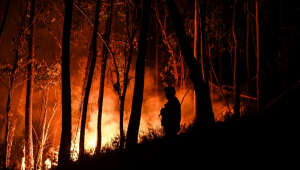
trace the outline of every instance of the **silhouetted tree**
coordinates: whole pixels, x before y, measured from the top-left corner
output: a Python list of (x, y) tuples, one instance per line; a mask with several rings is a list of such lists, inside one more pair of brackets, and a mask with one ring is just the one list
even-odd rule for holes
[(262, 83), (262, 70), (261, 65), (262, 67), (261, 48), (262, 44), (261, 39), (261, 25), (262, 25), (260, 17), (261, 15), (260, 5), (263, 3), (256, 0), (255, 3), (255, 15), (256, 33), (256, 88), (257, 106), (257, 111), (260, 112), (262, 111), (262, 97), (261, 93)]
[[(195, 22), (195, 26), (196, 25), (200, 26), (200, 32), (198, 36), (200, 39), (198, 43), (199, 43), (200, 47), (198, 47), (199, 49), (197, 50), (200, 55), (198, 53), (198, 57), (199, 58), (196, 58), (201, 65), (201, 69), (202, 75), (204, 81), (207, 80), (207, 75), (208, 71), (206, 68), (206, 64), (208, 63), (207, 52), (207, 34), (205, 29), (206, 27), (206, 16), (207, 18), (206, 11), (207, 5), (205, 0), (201, 2), (203, 3), (201, 5), (199, 0), (196, 7), (197, 11), (197, 16), (198, 23), (196, 24)], [(200, 59), (199, 56), (201, 57)]]
[[(125, 0), (124, 2), (125, 8), (125, 17), (126, 31), (126, 35), (128, 43), (128, 46), (125, 47), (124, 52), (124, 65), (123, 69), (119, 70), (115, 57), (113, 57), (113, 62), (115, 67), (116, 81), (113, 85), (115, 91), (118, 96), (120, 104), (119, 110), (120, 112), (120, 120), (119, 125), (120, 129), (120, 149), (124, 148), (125, 141), (124, 126), (124, 112), (126, 95), (129, 83), (129, 74), (131, 66), (133, 56), (134, 48), (134, 39), (136, 35), (136, 27), (137, 29), (136, 22), (138, 16), (136, 15), (137, 9), (136, 3), (135, 3), (131, 6), (129, 1)], [(121, 74), (123, 78), (123, 84), (121, 81), (121, 77), (120, 79)]]
[(234, 2), (233, 11), (232, 28), (233, 42), (234, 40), (233, 57), (234, 62), (233, 65), (233, 95), (234, 107), (233, 105), (234, 113), (234, 114), (237, 119), (240, 115), (240, 77), (239, 79), (240, 71), (239, 67), (240, 65), (240, 51), (242, 46), (240, 44), (241, 42), (239, 37), (240, 37), (240, 19), (241, 14), (239, 9), (243, 7), (240, 6), (241, 2), (236, 0)]
[(251, 0), (247, 0), (246, 3), (245, 11), (246, 13), (246, 29), (245, 50), (246, 61), (247, 73), (247, 82), (248, 84), (247, 89), (249, 93), (250, 81), (251, 77), (250, 68), (249, 57), (250, 53), (249, 49), (250, 33), (250, 4)]
[(71, 103), (71, 99), (70, 76), (70, 39), (72, 20), (72, 14), (73, 0), (65, 0), (64, 3), (65, 4), (64, 19), (63, 35), (62, 42), (62, 56), (61, 60), (62, 70), (61, 74), (62, 80), (62, 86), (61, 84), (62, 90), (61, 96), (62, 98), (62, 126), (60, 146), (59, 151), (58, 166), (62, 168), (63, 164), (67, 164), (70, 160), (71, 139), (72, 135), (72, 120)]
[(85, 137), (86, 118), (87, 114), (87, 110), (89, 98), (90, 91), (92, 83), (94, 72), (95, 67), (96, 63), (97, 53), (97, 36), (99, 21), (99, 16), (101, 4), (101, 0), (97, 0), (96, 5), (95, 18), (93, 32), (92, 37), (90, 50), (90, 54), (88, 55), (92, 56), (91, 62), (89, 63), (88, 61), (89, 69), (90, 67), (88, 74), (87, 83), (85, 88), (85, 92), (83, 104), (82, 116), (81, 121), (80, 140), (80, 144), (79, 157), (83, 157), (84, 153)]
[[(96, 152), (100, 152), (101, 147), (101, 143), (102, 129), (101, 131), (102, 114), (103, 102), (104, 94), (105, 78), (106, 70), (108, 55), (108, 49), (104, 47), (103, 49), (103, 53), (101, 66), (100, 81), (99, 93), (98, 104), (98, 114), (97, 135), (97, 139)], [(110, 3), (109, 13), (109, 17), (107, 18), (105, 31), (104, 36), (104, 40), (109, 46), (110, 41), (110, 37), (112, 24), (113, 8), (113, 0), (111, 0)]]
[(3, 17), (0, 25), (0, 37), (1, 39), (2, 32), (3, 32), (7, 17), (8, 14), (8, 10), (10, 5), (10, 0), (7, 0), (6, 5), (4, 11)]
[(144, 80), (145, 67), (146, 49), (148, 26), (149, 17), (150, 5), (150, 0), (144, 0), (142, 9), (143, 10), (142, 15), (142, 26), (139, 39), (138, 52), (136, 63), (135, 81), (134, 92), (133, 96), (131, 112), (127, 133), (126, 144), (127, 148), (129, 148), (136, 144), (138, 139), (138, 135), (140, 123), (142, 104), (143, 100)]
[(34, 32), (34, 28), (33, 21), (35, 13), (35, 0), (32, 0), (27, 4), (30, 5), (30, 9), (29, 13), (30, 13), (29, 21), (28, 25), (30, 29), (28, 36), (27, 34), (28, 52), (28, 56), (27, 58), (28, 62), (26, 76), (27, 82), (26, 95), (25, 116), (25, 159), (26, 169), (30, 169), (34, 167), (33, 149), (32, 128), (32, 97), (33, 87), (32, 89), (33, 83), (33, 68), (34, 48), (34, 44), (33, 40)]
[(179, 15), (177, 7), (174, 1), (172, 0), (166, 0), (170, 16), (175, 29), (176, 33), (183, 55), (185, 61), (189, 69), (190, 75), (190, 77), (193, 83), (196, 96), (196, 122), (201, 122), (199, 125), (203, 127), (208, 127), (214, 125), (214, 115), (212, 109), (211, 101), (210, 98), (209, 87), (207, 83), (203, 81), (203, 78), (201, 74), (201, 70), (199, 65), (196, 59), (194, 58), (193, 51), (189, 45), (189, 42), (187, 36), (185, 32), (184, 25), (180, 19), (181, 18)]
[(198, 0), (193, 0), (195, 1), (194, 10), (194, 56), (198, 61), (200, 58), (199, 54), (200, 50), (200, 33), (201, 35), (200, 28), (200, 3), (199, 5), (200, 1)]

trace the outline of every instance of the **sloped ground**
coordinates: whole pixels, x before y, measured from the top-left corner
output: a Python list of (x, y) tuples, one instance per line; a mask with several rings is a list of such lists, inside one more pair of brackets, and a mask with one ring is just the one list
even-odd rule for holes
[(179, 135), (175, 141), (169, 141), (163, 138), (151, 134), (142, 141), (136, 148), (129, 150), (111, 150), (97, 156), (91, 157), (87, 157), (83, 160), (77, 162), (63, 169), (172, 169), (176, 168), (191, 169), (206, 169), (233, 167), (241, 169), (250, 168), (268, 168), (279, 165), (284, 165), (285, 168), (293, 164), (292, 154), (295, 150), (292, 137), (290, 133), (294, 131), (285, 115), (288, 113), (283, 112), (288, 105), (284, 104), (282, 106), (262, 116), (249, 117), (244, 117), (237, 121), (228, 120), (223, 123), (218, 123), (214, 129), (200, 130), (197, 126), (192, 126), (186, 129), (186, 131)]

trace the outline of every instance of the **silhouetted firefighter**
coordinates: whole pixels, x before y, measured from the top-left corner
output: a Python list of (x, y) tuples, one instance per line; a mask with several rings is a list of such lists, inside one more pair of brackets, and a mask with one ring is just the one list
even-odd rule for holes
[(160, 112), (161, 116), (161, 123), (164, 129), (164, 132), (167, 139), (168, 137), (168, 139), (176, 137), (177, 134), (180, 129), (181, 113), (181, 105), (179, 101), (175, 95), (175, 89), (172, 87), (167, 87), (164, 89), (166, 97), (168, 101), (161, 110)]

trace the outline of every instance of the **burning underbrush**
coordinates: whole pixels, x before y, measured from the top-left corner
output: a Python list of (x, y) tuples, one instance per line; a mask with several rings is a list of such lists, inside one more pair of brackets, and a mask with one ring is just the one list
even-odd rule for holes
[[(144, 97), (141, 120), (139, 138), (139, 142), (143, 142), (161, 138), (162, 134), (160, 119), (160, 110), (166, 102), (164, 95), (161, 91), (157, 90), (153, 87), (154, 79), (146, 72), (147, 79), (145, 84)], [(108, 86), (105, 90), (102, 120), (102, 153), (110, 152), (119, 148), (119, 101), (113, 89)], [(53, 120), (49, 127), (49, 133), (43, 149), (42, 157), (39, 165), (36, 165), (36, 169), (50, 169), (57, 166), (58, 160), (60, 126), (60, 109), (55, 109), (57, 113), (53, 116)], [(97, 141), (97, 130), (98, 108), (97, 106), (99, 85), (93, 83), (89, 100), (85, 139), (85, 151), (88, 156), (93, 157), (95, 153), (95, 149)], [(81, 88), (74, 83), (72, 94), (72, 112), (73, 110), (72, 125), (73, 131), (71, 151), (71, 160), (75, 162), (78, 161), (80, 128), (80, 102)], [(232, 112), (231, 95), (231, 91), (224, 91), (220, 92), (220, 88), (211, 86), (211, 98), (216, 121), (222, 121)], [(194, 116), (194, 96), (192, 88), (176, 88), (176, 95), (181, 103), (182, 115), (181, 122), (182, 130), (189, 126), (193, 122)], [(14, 169), (25, 169), (23, 131), (16, 133), (15, 145), (12, 149), (12, 154), (10, 166)], [(130, 114), (133, 89), (133, 84), (129, 84), (128, 93), (125, 102), (124, 123), (125, 135)], [(34, 156), (37, 160), (38, 151), (40, 146), (40, 120), (34, 120)], [(59, 108), (61, 105), (48, 105), (50, 112), (55, 107)], [(50, 94), (49, 103), (55, 101)], [(20, 122), (21, 126), (25, 117), (21, 117)], [(23, 90), (21, 90), (20, 94), (25, 95)], [(20, 105), (23, 104), (24, 101), (20, 101)], [(39, 101), (37, 96), (35, 101)], [(50, 113), (47, 120), (51, 117)], [(22, 129), (22, 126), (16, 128)], [(57, 103), (61, 103), (58, 99)], [(22, 116), (21, 111), (19, 115)], [(60, 97), (54, 96), (59, 99)]]

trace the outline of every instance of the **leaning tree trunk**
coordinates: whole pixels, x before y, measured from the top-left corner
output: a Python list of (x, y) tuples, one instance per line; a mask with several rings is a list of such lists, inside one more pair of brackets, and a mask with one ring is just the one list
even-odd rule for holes
[(143, 3), (142, 26), (140, 34), (138, 49), (138, 54), (136, 62), (135, 83), (132, 104), (130, 119), (129, 121), (127, 133), (126, 144), (127, 148), (130, 148), (136, 144), (138, 139), (138, 135), (140, 123), (142, 104), (143, 99), (144, 83), (145, 64), (146, 52), (147, 39), (148, 25), (149, 18), (150, 4), (150, 0), (144, 0)]
[(33, 40), (34, 32), (34, 27), (33, 23), (35, 8), (35, 0), (31, 0), (30, 4), (29, 2), (30, 8), (30, 16), (29, 20), (30, 32), (28, 35), (27, 39), (28, 43), (28, 56), (27, 61), (28, 59), (27, 71), (26, 76), (27, 80), (26, 95), (25, 116), (25, 159), (26, 169), (30, 169), (34, 167), (33, 149), (32, 128), (32, 97), (33, 87), (32, 89), (33, 83), (33, 68), (34, 46)]
[[(106, 70), (108, 55), (108, 49), (104, 47), (103, 50), (103, 55), (101, 67), (100, 84), (99, 90), (98, 107), (98, 115), (97, 134), (97, 139), (96, 152), (98, 152), (99, 153), (101, 149), (102, 135), (102, 127), (101, 129), (102, 123), (102, 114), (103, 102), (104, 94), (105, 78)], [(113, 0), (111, 0), (110, 3), (110, 9), (109, 13), (110, 13), (108, 19), (107, 17), (104, 39), (108, 46), (110, 42), (110, 37), (112, 26), (113, 7)]]
[(79, 147), (80, 145), (79, 152), (79, 158), (81, 158), (84, 156), (85, 136), (86, 119), (87, 115), (87, 110), (89, 98), (90, 91), (92, 83), (94, 72), (95, 67), (96, 63), (97, 53), (97, 36), (99, 21), (99, 17), (101, 2), (101, 0), (97, 0), (96, 5), (95, 17), (93, 33), (92, 38), (90, 55), (92, 55), (92, 57), (90, 65), (90, 69), (88, 73), (88, 77), (87, 82), (85, 89), (85, 93), (84, 97), (82, 115), (81, 121), (80, 136), (80, 142)]
[(197, 61), (194, 57), (193, 55), (193, 51), (189, 45), (189, 42), (187, 36), (185, 32), (184, 25), (180, 20), (180, 17), (175, 2), (172, 0), (166, 0), (167, 4), (171, 18), (172, 22), (174, 26), (183, 55), (185, 61), (189, 69), (190, 75), (190, 77), (193, 83), (195, 91), (196, 97), (196, 122), (201, 122), (199, 125), (203, 127), (209, 127), (213, 125), (214, 125), (215, 121), (214, 120), (214, 115), (212, 109), (208, 84), (203, 81), (203, 79), (200, 67)]
[(0, 37), (1, 39), (2, 32), (3, 32), (7, 17), (8, 13), (8, 11), (10, 4), (10, 0), (8, 0), (5, 7), (4, 11), (3, 18), (0, 25)]
[(62, 48), (62, 55), (61, 62), (62, 70), (61, 74), (62, 84), (61, 86), (62, 90), (61, 94), (62, 100), (62, 126), (60, 146), (59, 153), (58, 165), (60, 168), (64, 165), (68, 163), (69, 163), (70, 159), (71, 139), (72, 133), (72, 123), (71, 102), (71, 98), (70, 75), (70, 39), (72, 20), (72, 14), (73, 0), (65, 0), (64, 2), (65, 6), (64, 23), (63, 31)]

